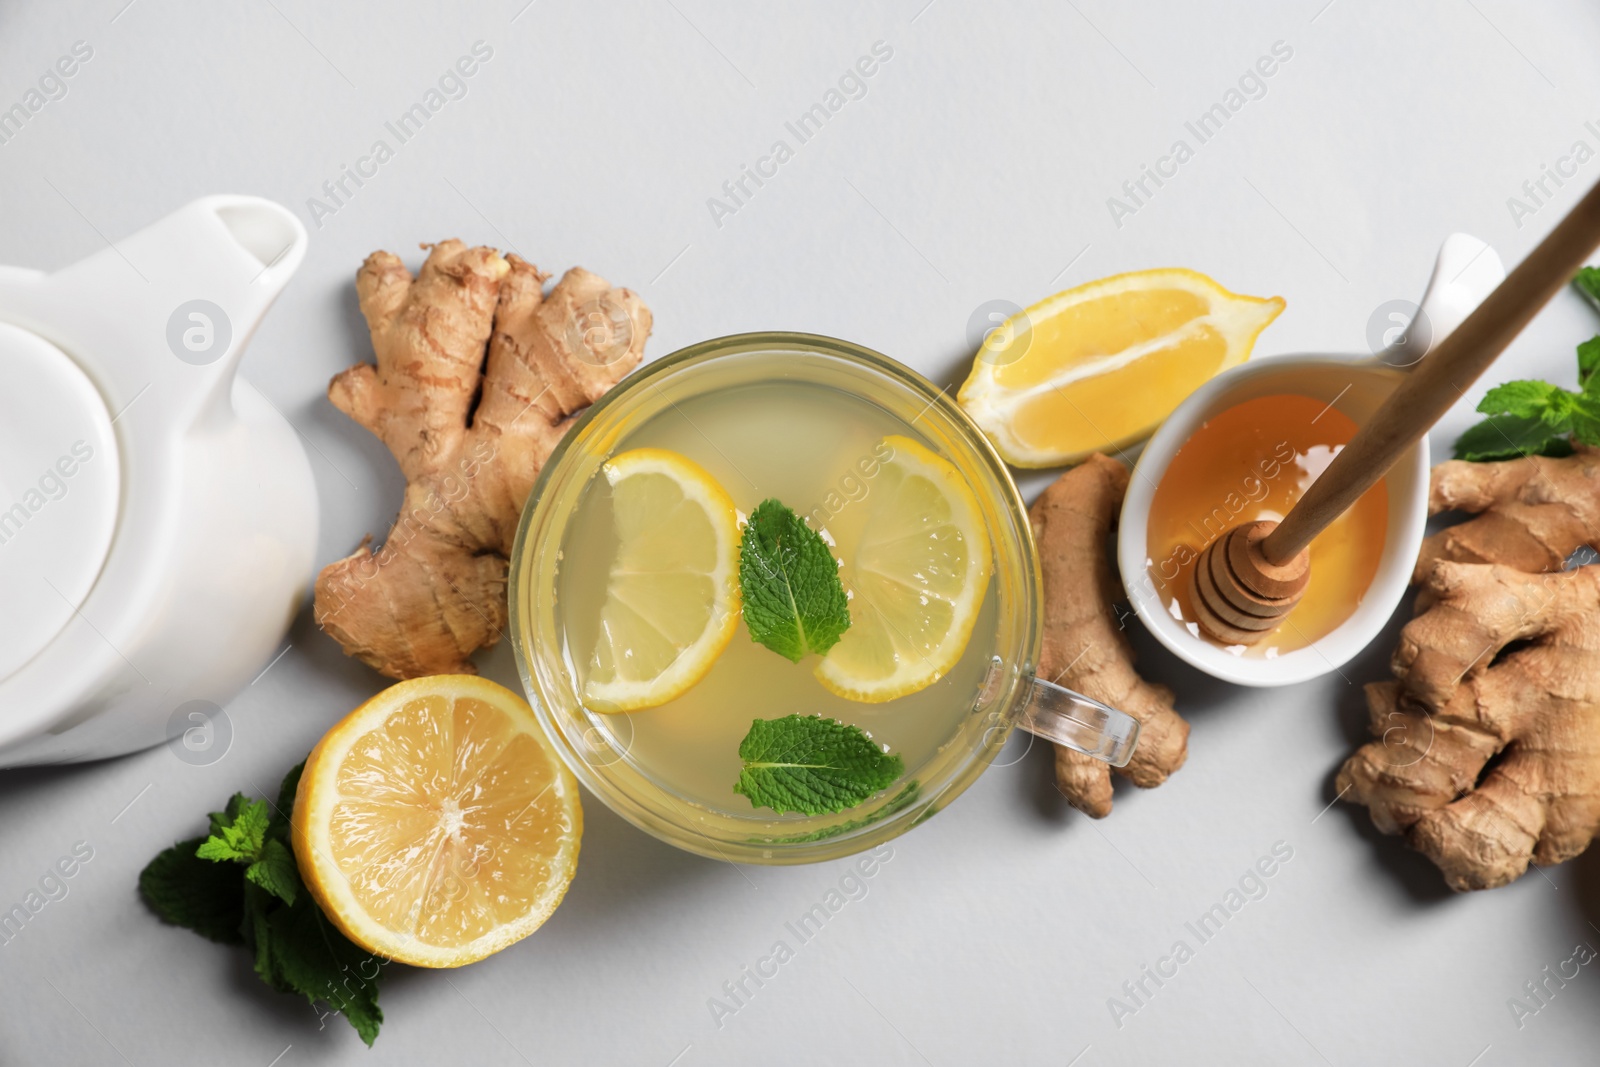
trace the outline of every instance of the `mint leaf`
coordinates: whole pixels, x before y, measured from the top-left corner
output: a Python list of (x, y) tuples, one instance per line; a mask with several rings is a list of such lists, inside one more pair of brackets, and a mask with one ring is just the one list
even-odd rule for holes
[(281, 783), (278, 798), (264, 832), (264, 843), (257, 861), (245, 870), (245, 908), (251, 915), (251, 946), (255, 953), (255, 971), (266, 984), (281, 991), (303, 995), (313, 1005), (321, 1001), (346, 1018), (369, 1048), (376, 1038), (383, 1016), (377, 1002), (382, 966), (389, 962), (366, 952), (344, 937), (326, 918), (302, 884), (292, 850), (291, 820), (295, 796), (305, 761), (291, 769)]
[(1527, 455), (1560, 456), (1570, 454), (1571, 447), (1564, 432), (1549, 425), (1541, 419), (1499, 413), (1481, 421), (1464, 432), (1455, 443), (1455, 459), (1479, 462), (1507, 460)]
[(1593, 373), (1600, 368), (1600, 335), (1577, 345), (1577, 353), (1580, 389), (1587, 394), (1600, 389), (1600, 378)]
[(215, 861), (236, 861), (251, 863), (258, 859), (262, 850), (270, 816), (267, 801), (246, 799), (242, 794), (235, 794), (224, 812), (211, 814), (212, 835), (200, 846), (196, 853), (200, 858)]
[(809, 652), (825, 654), (850, 626), (848, 603), (838, 572), (838, 565), (825, 541), (792, 510), (775, 499), (768, 499), (754, 508), (743, 533), (740, 557), (740, 576), (744, 619), (753, 640), (797, 663)]
[(1600, 311), (1600, 268), (1592, 267), (1583, 267), (1573, 279), (1573, 285), (1596, 309)]
[(279, 974), (273, 940), (268, 920), (278, 907), (267, 892), (255, 884), (246, 882), (243, 887), (247, 925), (246, 946), (252, 950), (254, 970), (261, 981), (278, 992), (293, 994), (299, 991)]
[(223, 836), (224, 828), (234, 824), (238, 817), (251, 802), (250, 798), (241, 793), (235, 793), (228, 801), (223, 812), (213, 812), (208, 815), (210, 835), (219, 837)]
[(376, 1000), (385, 959), (367, 954), (332, 927), (300, 879), (291, 841), (291, 814), (303, 763), (292, 769), (281, 783), (276, 806), (235, 793), (223, 811), (210, 813), (210, 835), (181, 843), (157, 855), (139, 876), (140, 893), (159, 917), (217, 941), (244, 946), (251, 953), (256, 974), (274, 990), (303, 995), (314, 1005), (321, 1001), (345, 1016), (368, 1046), (375, 1040), (383, 1017)]
[(272, 895), (292, 905), (302, 887), (295, 860), (288, 846), (276, 837), (267, 841), (263, 849), (261, 859), (250, 865), (245, 872), (246, 879)]
[(778, 813), (796, 812), (808, 815), (837, 813), (855, 806), (892, 784), (905, 770), (900, 755), (886, 753), (859, 728), (830, 719), (793, 714), (776, 720), (754, 720), (738, 751), (744, 767), (733, 789), (757, 807), (767, 807)]
[[(1490, 389), (1476, 409), (1491, 416), (1466, 431), (1456, 442), (1455, 453), (1458, 460), (1487, 461), (1511, 459), (1526, 455), (1567, 455), (1572, 449), (1566, 435), (1573, 434), (1586, 443), (1600, 443), (1600, 398), (1574, 393), (1547, 382), (1535, 380), (1512, 381)], [(1587, 357), (1580, 347), (1580, 373)], [(1590, 355), (1600, 360), (1600, 345)]]
[(1519, 380), (1505, 383), (1490, 389), (1476, 409), (1480, 412), (1489, 415), (1508, 414), (1526, 418), (1536, 418), (1547, 417), (1558, 397), (1566, 392), (1559, 387), (1539, 380)]
[(275, 980), (268, 983), (301, 993), (313, 1004), (321, 1000), (347, 1019), (370, 1048), (384, 1016), (378, 1005), (378, 986), (387, 960), (370, 954), (345, 938), (326, 918), (308, 894), (303, 894), (295, 906), (277, 906), (266, 916), (266, 943), (270, 945), (270, 967)]
[[(1572, 451), (1572, 439), (1589, 446), (1600, 446), (1600, 347), (1600, 335), (1577, 345), (1579, 393), (1543, 381), (1521, 380), (1505, 383), (1488, 391), (1476, 409), (1490, 417), (1468, 429), (1455, 443), (1456, 459), (1487, 461), (1510, 459), (1525, 455), (1569, 455)], [(1600, 268), (1586, 267), (1574, 278), (1574, 285), (1600, 310)]]
[(244, 896), (237, 869), (206, 861), (196, 856), (196, 849), (207, 839), (195, 838), (177, 844), (159, 853), (140, 873), (138, 883), (140, 893), (147, 904), (163, 921), (190, 929), (211, 940), (227, 944), (243, 944)]
[(1570, 393), (1564, 395), (1567, 399), (1563, 401), (1563, 413), (1567, 424), (1570, 428), (1574, 439), (1587, 445), (1600, 445), (1600, 397), (1587, 392), (1574, 394)]

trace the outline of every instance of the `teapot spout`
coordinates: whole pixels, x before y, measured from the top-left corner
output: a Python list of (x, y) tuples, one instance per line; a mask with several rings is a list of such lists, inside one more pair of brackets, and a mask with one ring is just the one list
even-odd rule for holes
[(284, 207), (266, 199), (240, 196), (226, 197), (218, 196), (198, 203), (210, 205), (234, 241), (254, 258), (263, 271), (275, 271), (276, 284), (280, 287), (295, 270), (305, 251), (307, 235), (301, 222)]
[[(216, 304), (227, 320), (210, 323), (209, 337), (200, 317), (194, 320), (195, 330), (180, 330), (178, 358), (199, 366), (235, 362), (258, 323), (303, 260), (309, 239), (303, 225), (288, 209), (267, 199), (247, 196), (221, 195), (198, 199), (118, 244), (126, 258), (159, 289), (191, 303)], [(227, 333), (232, 344), (222, 341)]]
[(70, 351), (101, 383), (113, 405), (159, 378), (174, 402), (172, 416), (181, 417), (183, 407), (195, 418), (230, 413), (230, 392), (242, 353), (261, 319), (305, 257), (308, 239), (304, 226), (286, 207), (252, 196), (220, 195), (198, 199), (96, 254), (27, 285), (27, 307), (16, 309), (36, 328)]

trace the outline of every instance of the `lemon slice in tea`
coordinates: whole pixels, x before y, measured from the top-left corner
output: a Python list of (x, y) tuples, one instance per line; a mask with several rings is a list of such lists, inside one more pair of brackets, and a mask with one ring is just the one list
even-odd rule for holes
[(939, 680), (959, 661), (972, 632), (990, 577), (991, 549), (979, 505), (958, 469), (909, 437), (890, 435), (880, 445), (891, 450), (865, 503), (868, 510), (859, 542), (845, 548), (841, 576), (850, 595), (851, 626), (815, 669), (823, 687), (850, 700), (884, 702), (921, 690)]
[(602, 712), (633, 711), (664, 704), (685, 692), (706, 674), (733, 637), (739, 617), (738, 558), (740, 537), (737, 510), (725, 490), (701, 467), (674, 451), (641, 447), (616, 455), (602, 469), (611, 487), (618, 553), (609, 573), (598, 638), (583, 690), (587, 706)]

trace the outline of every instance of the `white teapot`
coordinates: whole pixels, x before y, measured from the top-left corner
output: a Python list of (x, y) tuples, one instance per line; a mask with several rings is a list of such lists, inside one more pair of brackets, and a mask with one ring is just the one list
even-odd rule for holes
[(257, 324), (306, 254), (306, 230), (287, 209), (258, 197), (216, 196), (199, 200), (84, 260), (52, 273), (0, 266), (0, 557), (0, 767), (119, 755), (169, 739), (180, 754), (215, 752), (218, 706), (254, 677), (275, 653), (307, 587), (316, 543), (317, 503), (311, 471), (294, 429), (263, 396), (236, 374), (240, 358)]

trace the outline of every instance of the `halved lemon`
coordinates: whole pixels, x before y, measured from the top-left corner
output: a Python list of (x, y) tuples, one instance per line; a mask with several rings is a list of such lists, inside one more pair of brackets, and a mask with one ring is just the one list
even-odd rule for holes
[(597, 712), (631, 711), (661, 705), (684, 693), (706, 674), (733, 637), (739, 618), (738, 557), (740, 536), (736, 506), (723, 488), (704, 469), (678, 453), (656, 448), (640, 448), (618, 454), (602, 467), (610, 486), (619, 551), (610, 571), (597, 644), (584, 685), (585, 702)]
[(494, 683), (469, 674), (417, 678), (392, 686), (361, 705), (328, 732), (307, 757), (293, 811), (293, 844), (302, 879), (330, 921), (363, 950), (416, 966), (456, 967), (484, 958), (535, 931), (558, 906), (574, 874), (583, 826), (577, 781), (556, 755), (524, 699)]
[(1009, 318), (985, 338), (957, 400), (1011, 464), (1022, 467), (1048, 467), (1076, 462), (1091, 453), (1119, 448), (1148, 436), (1194, 389), (1214, 375), (1247, 359), (1259, 334), (1285, 307), (1284, 299), (1243, 296), (1227, 290), (1207, 276), (1189, 269), (1165, 268), (1116, 275), (1056, 294)]
[(825, 688), (848, 699), (881, 703), (921, 690), (943, 677), (959, 660), (970, 637), (988, 585), (992, 553), (979, 505), (957, 468), (909, 437), (890, 435), (881, 441), (893, 454), (881, 467), (865, 504), (868, 509), (859, 541), (843, 558), (841, 576), (850, 595), (851, 626), (817, 666), (815, 674)]

